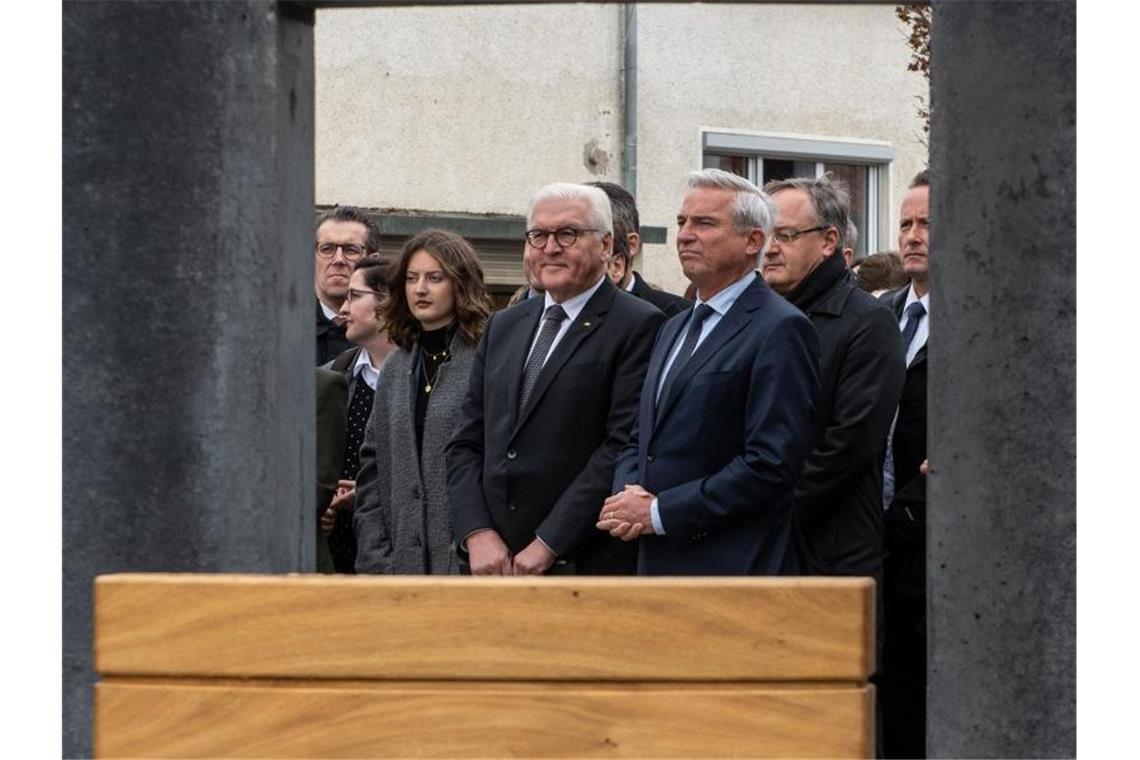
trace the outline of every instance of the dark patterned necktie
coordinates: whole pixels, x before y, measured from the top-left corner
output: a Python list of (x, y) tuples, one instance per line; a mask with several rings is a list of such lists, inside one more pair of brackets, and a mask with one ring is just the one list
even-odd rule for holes
[(553, 304), (545, 312), (539, 334), (533, 350), (524, 368), (523, 384), (520, 399), (520, 409), (525, 407), (528, 399), (536, 384), (539, 375), (563, 320), (567, 318), (566, 312), (559, 304)]
[(697, 306), (691, 319), (685, 339), (670, 368), (657, 399), (659, 403), (667, 398), (672, 386), (680, 372), (695, 350), (705, 319), (715, 311), (706, 304), (702, 303)]

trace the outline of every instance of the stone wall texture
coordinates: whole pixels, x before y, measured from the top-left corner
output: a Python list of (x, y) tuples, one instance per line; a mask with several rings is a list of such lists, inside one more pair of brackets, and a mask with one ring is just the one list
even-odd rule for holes
[(98, 574), (127, 571), (288, 572), (311, 566), (313, 562), (315, 459), (312, 409), (315, 403), (312, 273), (313, 85), (311, 15), (269, 2), (179, 3), (68, 2), (63, 11), (63, 349), (63, 750), (66, 757), (91, 756), (91, 583)]
[(932, 257), (929, 419), (928, 611), (929, 615), (928, 748), (931, 757), (1073, 757), (1076, 753), (1076, 405), (1076, 158), (1076, 10), (1073, 2), (943, 2), (935, 5), (932, 63)]

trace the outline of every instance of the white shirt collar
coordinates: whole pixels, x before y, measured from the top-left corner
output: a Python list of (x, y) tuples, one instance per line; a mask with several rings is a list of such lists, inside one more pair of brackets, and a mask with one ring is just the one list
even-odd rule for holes
[(636, 277), (631, 271), (629, 282), (625, 289), (628, 292), (633, 292), (634, 287), (636, 283)]
[(355, 362), (352, 368), (353, 375), (357, 377), (363, 377), (364, 381), (375, 391), (379, 375), (379, 370), (373, 367), (371, 363), (371, 358), (367, 349), (361, 346)]
[(707, 301), (700, 300), (699, 296), (695, 298), (694, 310), (700, 303), (705, 303), (720, 315), (724, 316), (737, 299), (757, 277), (755, 271), (749, 270), (742, 278), (728, 286), (713, 296)]
[[(602, 276), (594, 286), (560, 303), (570, 322), (574, 321), (585, 305), (607, 278), (607, 275), (603, 272)], [(544, 296), (544, 311), (556, 303), (550, 293), (546, 292)]]
[(332, 309), (319, 299), (318, 298), (318, 303), (324, 314), (327, 319), (331, 321), (337, 316), (340, 315), (338, 311)]
[(929, 291), (923, 296), (921, 298), (917, 296), (913, 283), (912, 282), (908, 288), (906, 303), (905, 301), (903, 310), (905, 314), (906, 308), (916, 301), (920, 301), (922, 304), (927, 314), (929, 314), (930, 306)]

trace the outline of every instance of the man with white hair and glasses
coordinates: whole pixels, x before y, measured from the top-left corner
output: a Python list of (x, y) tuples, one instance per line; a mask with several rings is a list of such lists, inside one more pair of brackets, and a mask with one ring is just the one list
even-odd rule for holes
[(616, 288), (605, 274), (613, 242), (612, 214), (606, 193), (594, 187), (559, 182), (540, 189), (529, 204), (526, 238), (534, 275), (545, 292), (491, 316), (479, 346), (465, 403), (448, 450), (448, 488), (457, 547), (473, 575), (523, 575), (549, 572), (610, 575), (634, 572), (634, 547), (593, 529), (598, 504), (608, 495), (617, 451), (627, 442), (654, 337), (665, 316), (652, 305)]

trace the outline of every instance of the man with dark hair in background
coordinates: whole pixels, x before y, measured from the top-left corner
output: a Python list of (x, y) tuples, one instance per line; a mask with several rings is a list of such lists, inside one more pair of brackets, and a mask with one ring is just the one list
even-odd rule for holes
[(613, 249), (607, 269), (611, 281), (620, 288), (655, 305), (669, 317), (687, 309), (691, 304), (683, 298), (649, 285), (632, 267), (633, 261), (641, 253), (640, 220), (635, 200), (631, 194), (619, 185), (607, 182), (586, 183), (600, 189), (609, 197), (613, 214), (614, 240)]
[(925, 170), (916, 175), (902, 201), (899, 218), (899, 249), (910, 284), (880, 297), (892, 309), (901, 333), (906, 365), (906, 381), (888, 440), (884, 468), (884, 494), (886, 547), (884, 597), (886, 616), (885, 646), (880, 685), (884, 735), (883, 749), (886, 758), (925, 757), (926, 641), (926, 558), (925, 549), (926, 477), (921, 468), (926, 459), (927, 343), (929, 332), (929, 177)]
[(325, 364), (353, 346), (345, 335), (344, 318), (338, 314), (347, 295), (353, 266), (364, 254), (378, 252), (380, 244), (380, 232), (378, 226), (367, 214), (357, 207), (337, 205), (323, 212), (317, 220), (315, 252), (316, 336), (316, 357), (318, 366)]

